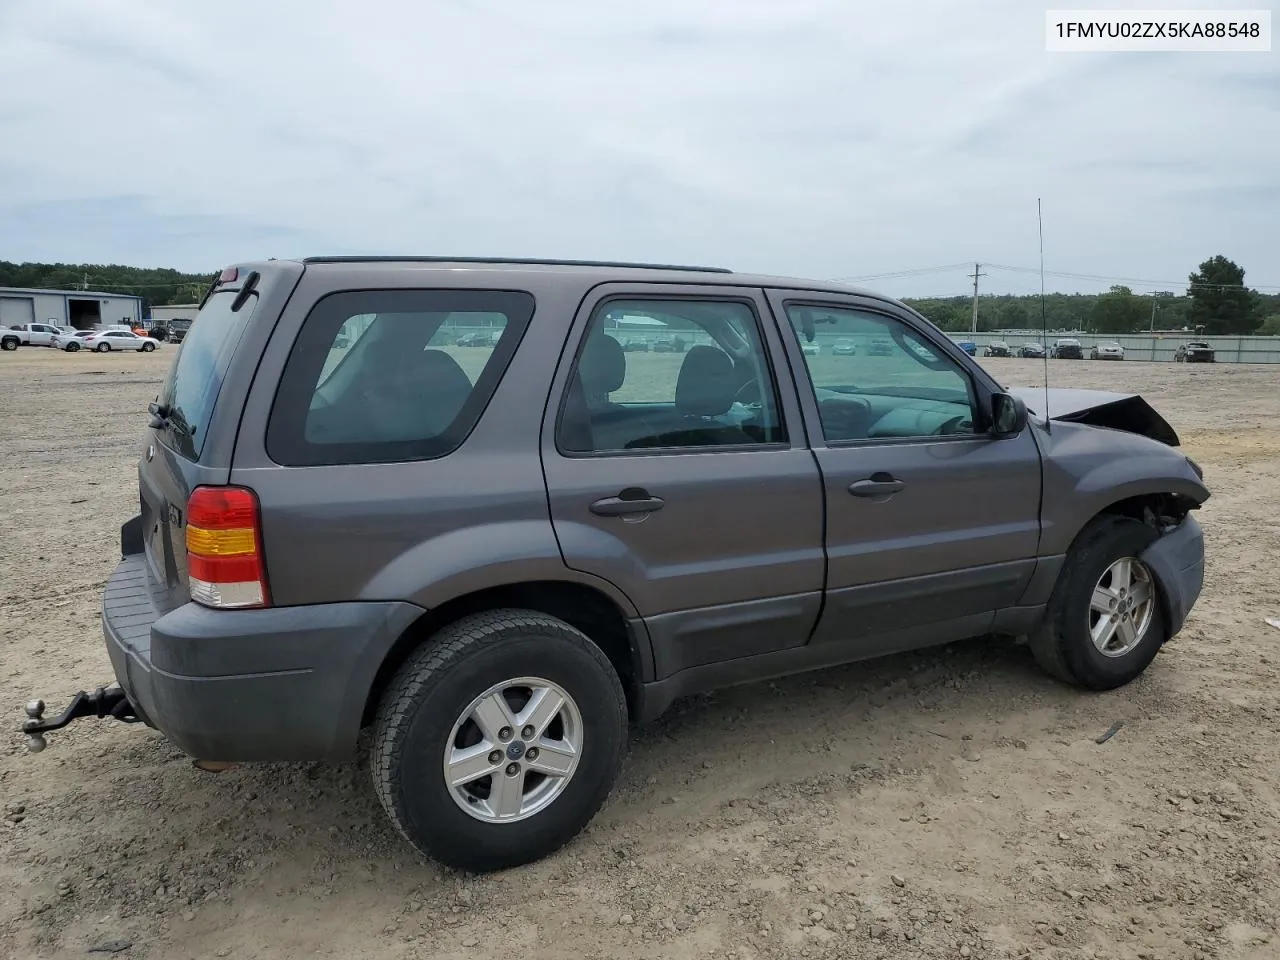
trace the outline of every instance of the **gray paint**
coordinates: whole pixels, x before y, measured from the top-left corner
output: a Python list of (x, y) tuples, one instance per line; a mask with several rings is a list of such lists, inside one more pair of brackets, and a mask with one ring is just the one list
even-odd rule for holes
[[(642, 684), (631, 692), (637, 716), (648, 719), (681, 693), (876, 656), (1002, 629), (1029, 630), (1041, 615), (1072, 539), (1091, 517), (1129, 495), (1177, 494), (1198, 505), (1209, 495), (1182, 453), (1147, 437), (1075, 423), (1029, 423), (1019, 434), (825, 444), (799, 343), (781, 316), (788, 297), (887, 312), (915, 329), (966, 371), (981, 413), (1002, 388), (947, 337), (901, 303), (840, 285), (726, 274), (616, 267), (418, 262), (271, 262), (241, 266), (261, 273), (258, 306), (226, 377), (198, 465), (185, 461), (165, 446), (163, 429), (150, 432), (140, 468), (147, 591), (130, 593), (129, 628), (150, 634), (150, 644), (112, 655), (123, 682), (146, 684), (161, 729), (182, 701), (207, 712), (209, 725), (236, 724), (227, 705), (274, 697), (272, 711), (313, 710), (315, 697), (343, 704), (340, 722), (350, 725), (372, 690), (376, 661), (419, 613), (488, 587), (547, 580), (581, 584), (606, 596), (627, 621)], [(264, 433), (280, 373), (306, 317), (321, 296), (344, 289), (497, 288), (532, 292), (538, 308), (509, 368), (472, 433), (456, 452), (436, 460), (390, 464), (282, 467), (267, 456)], [(767, 447), (571, 456), (556, 447), (555, 424), (577, 349), (595, 304), (615, 292), (642, 297), (656, 293), (746, 298), (760, 317), (790, 441)], [(253, 487), (262, 505), (264, 546), (274, 610), (225, 613), (186, 603), (182, 511), (193, 485), (228, 482)], [(276, 737), (265, 743), (247, 719), (232, 731), (183, 732), (188, 744), (221, 751), (220, 759), (324, 755), (354, 740), (354, 729), (325, 729), (296, 748)], [(1153, 566), (1180, 609), (1195, 594), (1194, 542), (1154, 553)], [(638, 485), (667, 502), (641, 522), (595, 515), (588, 505)], [(850, 496), (851, 483), (887, 470), (906, 484), (898, 494), (874, 499)], [(316, 687), (298, 678), (325, 670), (332, 660), (349, 676), (339, 692), (331, 675)], [(193, 675), (222, 677), (216, 685), (189, 683)], [(120, 633), (108, 610), (107, 636)]]

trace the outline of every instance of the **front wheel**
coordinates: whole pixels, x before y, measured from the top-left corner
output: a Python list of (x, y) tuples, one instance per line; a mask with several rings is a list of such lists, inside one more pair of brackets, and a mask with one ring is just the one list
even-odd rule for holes
[(155, 348), (155, 344), (149, 343), (145, 343), (141, 348), (143, 352), (152, 352)]
[(1033, 654), (1043, 669), (1061, 680), (1086, 689), (1109, 690), (1128, 683), (1143, 673), (1168, 638), (1159, 585), (1152, 571), (1139, 557), (1160, 536), (1148, 525), (1127, 517), (1109, 516), (1097, 520), (1080, 535), (1067, 554), (1066, 561), (1040, 627), (1028, 637)]
[(412, 656), (398, 672), (378, 706), (372, 765), (374, 787), (390, 820), (419, 851), (453, 868), (481, 872), (519, 866), (550, 854), (581, 832), (603, 803), (620, 769), (626, 742), (627, 710), (621, 682), (605, 654), (582, 633), (558, 618), (527, 610), (499, 610), (468, 616), (445, 627)]
[(107, 352), (111, 349), (109, 343), (103, 342), (98, 344), (96, 348), (96, 352)]

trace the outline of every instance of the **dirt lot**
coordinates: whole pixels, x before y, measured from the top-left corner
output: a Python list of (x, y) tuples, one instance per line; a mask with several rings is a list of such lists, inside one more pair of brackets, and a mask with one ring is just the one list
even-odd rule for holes
[[(1055, 384), (1139, 389), (1169, 416), (1215, 492), (1202, 513), (1210, 554), (1206, 591), (1182, 635), (1135, 685), (1104, 695), (1083, 695), (1044, 678), (1019, 646), (978, 642), (686, 700), (661, 722), (637, 731), (618, 790), (587, 833), (555, 858), (480, 881), (451, 874), (413, 855), (389, 829), (367, 784), (366, 763), (239, 768), (219, 775), (198, 772), (155, 732), (118, 723), (79, 722), (31, 757), (14, 732), (5, 737), (0, 773), (0, 957), (81, 957), (91, 948), (122, 948), (124, 958), (277, 957), (447, 958), (478, 954), (549, 958), (824, 958), (828, 957), (1269, 958), (1280, 956), (1280, 701), (1280, 634), (1263, 617), (1280, 617), (1280, 368), (1053, 362)], [(173, 354), (68, 356), (29, 348), (0, 358), (0, 696), (12, 732), (28, 697), (44, 695), (56, 710), (70, 693), (111, 679), (97, 623), (99, 590), (116, 560), (119, 524), (136, 508), (135, 466), (146, 409)], [(984, 360), (1010, 386), (1039, 382), (1039, 361)], [(1125, 725), (1106, 744), (1094, 741), (1117, 720)]]

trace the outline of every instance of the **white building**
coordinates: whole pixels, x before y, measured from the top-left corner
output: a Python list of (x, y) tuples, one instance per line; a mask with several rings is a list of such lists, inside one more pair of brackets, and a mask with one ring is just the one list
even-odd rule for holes
[(24, 323), (47, 323), (57, 326), (84, 329), (124, 325), (136, 327), (142, 320), (142, 298), (127, 295), (88, 291), (73, 291), (0, 287), (0, 329)]

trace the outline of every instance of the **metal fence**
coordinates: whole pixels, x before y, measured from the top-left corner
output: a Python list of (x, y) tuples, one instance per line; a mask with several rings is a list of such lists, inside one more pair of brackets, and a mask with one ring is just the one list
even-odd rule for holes
[(1062, 336), (1079, 340), (1087, 357), (1093, 345), (1104, 342), (1118, 343), (1123, 347), (1126, 360), (1145, 361), (1173, 361), (1178, 346), (1193, 341), (1207, 343), (1215, 350), (1215, 362), (1250, 363), (1280, 363), (1280, 336), (1200, 336), (1177, 332), (1157, 332), (1153, 334), (1101, 335), (1075, 331), (1051, 331), (1046, 342), (1043, 330), (1000, 330), (975, 334), (953, 333), (948, 334), (955, 341), (976, 342), (979, 356), (986, 345), (994, 341), (1004, 341), (1016, 353), (1018, 347), (1025, 343), (1043, 343), (1046, 348)]

